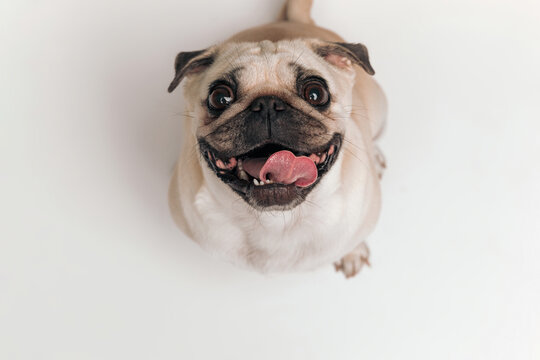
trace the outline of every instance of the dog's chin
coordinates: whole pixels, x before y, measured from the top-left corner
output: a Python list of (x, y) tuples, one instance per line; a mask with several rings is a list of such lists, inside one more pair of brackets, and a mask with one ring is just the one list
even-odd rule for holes
[[(332, 167), (340, 153), (342, 142), (342, 134), (336, 133), (328, 143), (308, 151), (300, 151), (288, 146), (271, 142), (261, 144), (247, 152), (227, 157), (223, 155), (203, 139), (199, 139), (199, 148), (202, 156), (213, 173), (251, 206), (260, 211), (277, 211), (290, 210), (302, 203), (310, 192), (316, 187), (324, 176)], [(259, 179), (243, 169), (242, 164), (252, 159), (259, 158), (266, 158), (282, 150), (291, 151), (297, 157), (307, 157), (312, 158), (317, 170), (316, 180), (307, 186), (298, 182), (288, 184)]]

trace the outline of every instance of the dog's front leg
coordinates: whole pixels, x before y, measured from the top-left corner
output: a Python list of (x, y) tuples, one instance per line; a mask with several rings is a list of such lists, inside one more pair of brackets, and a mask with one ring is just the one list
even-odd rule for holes
[(362, 242), (355, 248), (351, 252), (346, 255), (339, 261), (334, 264), (335, 270), (343, 272), (346, 278), (349, 278), (354, 276), (361, 270), (364, 265), (370, 266), (369, 259), (370, 252), (368, 247), (366, 243)]

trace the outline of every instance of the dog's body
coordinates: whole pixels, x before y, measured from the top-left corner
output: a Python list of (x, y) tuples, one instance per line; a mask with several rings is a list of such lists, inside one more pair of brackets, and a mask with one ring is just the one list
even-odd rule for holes
[[(329, 136), (317, 135), (321, 143), (331, 141), (329, 132), (343, 134), (341, 150), (325, 175), (316, 182), (306, 195), (299, 196), (297, 201), (290, 209), (272, 205), (264, 211), (238, 195), (236, 189), (232, 188), (216, 175), (216, 170), (207, 165), (198, 153), (202, 139), (207, 140), (215, 147), (220, 144), (215, 132), (219, 131), (227, 135), (225, 143), (232, 141), (240, 146), (244, 140), (238, 137), (242, 129), (222, 131), (227, 120), (225, 114), (241, 111), (259, 95), (279, 96), (314, 119), (319, 117), (296, 100), (281, 91), (289, 74), (282, 63), (288, 62), (289, 67), (295, 65), (289, 59), (302, 58), (306, 40), (339, 43), (344, 42), (338, 35), (314, 25), (309, 15), (311, 0), (290, 0), (284, 8), (282, 21), (241, 32), (219, 46), (219, 56), (231, 59), (233, 53), (239, 66), (234, 70), (245, 68), (241, 64), (250, 64), (241, 79), (244, 84), (253, 84), (249, 95), (243, 104), (240, 99), (215, 120), (205, 121), (203, 112), (198, 105), (202, 86), (197, 86), (201, 79), (201, 70), (212, 64), (208, 72), (217, 74), (227, 69), (216, 69), (224, 62), (198, 60), (197, 66), (193, 65), (185, 89), (188, 113), (202, 122), (189, 118), (185, 120), (183, 149), (172, 179), (169, 194), (170, 207), (175, 221), (184, 232), (207, 250), (237, 264), (264, 272), (306, 270), (334, 262), (348, 277), (357, 273), (370, 255), (364, 241), (377, 221), (381, 202), (379, 180), (384, 165), (374, 142), (382, 130), (386, 116), (386, 100), (379, 86), (368, 74), (371, 65), (354, 66), (340, 53), (321, 52), (323, 65), (312, 55), (302, 60), (304, 67), (318, 69), (325, 77), (339, 104), (332, 103), (331, 114), (321, 119)], [(174, 88), (182, 78), (178, 73), (181, 54), (177, 60), (177, 76)], [(300, 128), (299, 135), (307, 132), (307, 128)], [(284, 76), (272, 76), (272, 70)], [(214, 160), (208, 150), (209, 163)], [(221, 150), (226, 154), (233, 150)], [(327, 62), (332, 65), (328, 71)]]

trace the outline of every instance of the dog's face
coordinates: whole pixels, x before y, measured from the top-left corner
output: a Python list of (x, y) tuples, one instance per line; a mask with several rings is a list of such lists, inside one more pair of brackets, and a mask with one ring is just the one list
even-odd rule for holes
[(183, 77), (187, 76), (185, 89), (188, 111), (194, 116), (196, 135), (203, 166), (208, 166), (213, 173), (249, 204), (259, 210), (278, 210), (291, 209), (302, 202), (310, 191), (316, 187), (322, 177), (330, 171), (341, 151), (347, 121), (350, 121), (352, 88), (354, 83), (355, 64), (363, 67), (366, 72), (373, 74), (365, 47), (360, 44), (331, 43), (308, 39), (275, 42), (265, 41), (258, 43), (228, 43), (205, 50), (178, 54), (175, 64), (176, 75), (169, 88), (169, 93), (175, 89)]

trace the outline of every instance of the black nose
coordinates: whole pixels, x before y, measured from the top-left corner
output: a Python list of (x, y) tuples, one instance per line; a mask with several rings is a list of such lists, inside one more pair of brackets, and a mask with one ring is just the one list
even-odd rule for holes
[(247, 131), (253, 139), (258, 138), (266, 139), (271, 139), (273, 132), (277, 131), (285, 125), (287, 116), (291, 107), (286, 102), (275, 96), (262, 96), (257, 98), (250, 104), (249, 109), (252, 113), (248, 117), (248, 124), (246, 128)]
[(286, 110), (286, 103), (278, 97), (272, 96), (263, 96), (258, 98), (257, 98), (251, 103), (250, 108), (253, 112), (259, 112), (263, 115), (271, 116), (276, 114), (276, 112), (282, 111)]

